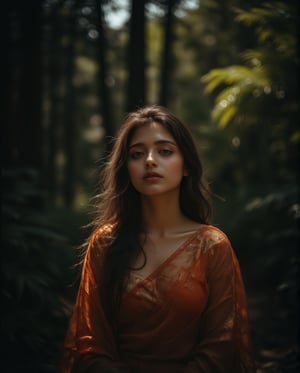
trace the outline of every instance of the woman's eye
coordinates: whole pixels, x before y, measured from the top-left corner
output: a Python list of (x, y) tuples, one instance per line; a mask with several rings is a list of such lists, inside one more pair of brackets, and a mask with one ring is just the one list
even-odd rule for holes
[(138, 159), (142, 157), (144, 153), (140, 151), (136, 151), (131, 153), (130, 154), (130, 158), (136, 160), (134, 159)]
[(159, 151), (159, 155), (160, 154), (164, 156), (167, 156), (172, 154), (173, 152), (172, 150), (168, 149), (160, 149)]

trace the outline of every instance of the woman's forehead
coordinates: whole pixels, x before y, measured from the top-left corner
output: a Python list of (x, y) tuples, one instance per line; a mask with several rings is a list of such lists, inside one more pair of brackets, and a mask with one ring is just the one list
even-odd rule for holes
[(163, 140), (168, 140), (176, 144), (176, 142), (173, 136), (162, 124), (156, 122), (152, 122), (141, 126), (136, 129), (133, 134), (131, 138), (129, 146), (135, 143), (140, 143), (155, 142)]

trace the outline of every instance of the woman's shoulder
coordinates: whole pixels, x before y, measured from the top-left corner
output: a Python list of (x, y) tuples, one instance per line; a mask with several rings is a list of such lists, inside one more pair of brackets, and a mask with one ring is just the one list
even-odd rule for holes
[(99, 238), (103, 238), (110, 237), (112, 234), (114, 230), (115, 224), (105, 224), (103, 225), (98, 227), (93, 231), (92, 236), (99, 239)]
[(213, 225), (202, 225), (198, 231), (198, 237), (202, 238), (209, 241), (214, 244), (224, 241), (230, 242), (229, 241), (229, 239), (225, 232), (223, 231), (219, 228)]
[(231, 244), (226, 234), (219, 228), (213, 225), (201, 225), (197, 232), (192, 246), (197, 247), (198, 255), (200, 255), (208, 253), (213, 254), (220, 251), (231, 251)]
[(113, 236), (114, 226), (113, 224), (105, 224), (94, 229), (89, 238), (88, 243), (89, 247), (92, 248), (97, 248), (99, 249), (105, 247), (107, 243), (111, 240)]
[(109, 238), (112, 236), (114, 229), (114, 224), (104, 224), (94, 229), (91, 235), (91, 238), (89, 239), (97, 241), (102, 239)]
[(204, 259), (211, 269), (212, 265), (213, 267), (218, 266), (218, 263), (222, 263), (225, 269), (226, 264), (231, 267), (233, 262), (235, 262), (235, 254), (230, 241), (227, 235), (224, 231), (217, 227), (212, 225), (205, 225), (199, 229), (197, 237), (197, 253), (196, 257)]

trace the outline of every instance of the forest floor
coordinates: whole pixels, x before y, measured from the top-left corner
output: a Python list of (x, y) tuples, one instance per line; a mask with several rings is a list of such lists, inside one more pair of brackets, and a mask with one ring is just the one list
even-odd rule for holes
[(299, 322), (296, 310), (292, 310), (287, 303), (283, 307), (281, 302), (279, 304), (276, 294), (266, 293), (266, 291), (248, 293), (248, 302), (251, 332), (254, 352), (257, 368), (257, 373), (300, 373), (299, 350)]

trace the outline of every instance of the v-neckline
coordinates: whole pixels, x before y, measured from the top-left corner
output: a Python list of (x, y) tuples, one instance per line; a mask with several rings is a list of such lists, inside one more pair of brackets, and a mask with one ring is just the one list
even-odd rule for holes
[[(144, 277), (140, 277), (140, 280), (127, 292), (123, 295), (125, 296), (135, 292), (139, 287), (143, 285), (143, 284), (153, 280), (153, 278), (157, 276), (163, 269), (166, 265), (167, 265), (183, 251), (184, 251), (189, 244), (196, 238), (201, 230), (206, 226), (205, 224), (201, 224), (201, 226), (188, 238), (182, 243), (166, 258), (149, 274)], [(132, 270), (129, 275), (132, 276)]]

